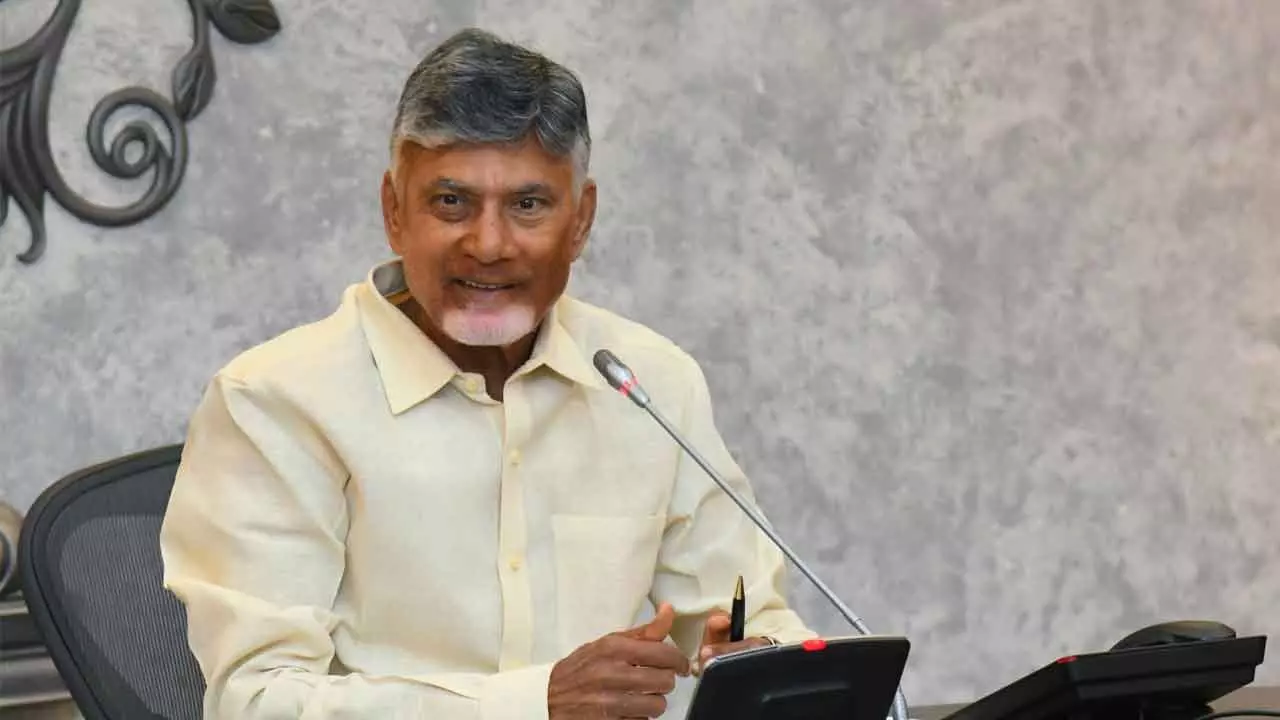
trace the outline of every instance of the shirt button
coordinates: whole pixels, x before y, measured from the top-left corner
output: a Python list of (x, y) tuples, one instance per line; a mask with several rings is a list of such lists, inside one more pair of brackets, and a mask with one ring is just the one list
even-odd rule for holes
[(519, 571), (522, 565), (522, 560), (518, 557), (514, 556), (509, 559), (509, 567), (514, 571)]
[(521, 452), (517, 449), (512, 449), (509, 454), (509, 461), (512, 466), (519, 466), (521, 461)]
[(465, 381), (465, 387), (467, 391), (474, 394), (480, 392), (480, 382), (478, 378), (472, 377), (468, 377)]

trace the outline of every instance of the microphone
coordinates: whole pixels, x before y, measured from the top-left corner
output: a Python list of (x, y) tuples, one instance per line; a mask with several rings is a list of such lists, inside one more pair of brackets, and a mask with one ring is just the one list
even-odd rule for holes
[[(679, 445), (771, 541), (804, 575), (863, 637), (872, 634), (865, 624), (795, 553), (758, 512), (736, 491), (724, 479), (706, 460), (654, 406), (632, 370), (607, 349), (600, 349), (593, 357), (593, 364), (611, 386), (647, 412)], [(905, 698), (899, 686), (892, 708), (892, 717), (896, 720), (909, 720)]]

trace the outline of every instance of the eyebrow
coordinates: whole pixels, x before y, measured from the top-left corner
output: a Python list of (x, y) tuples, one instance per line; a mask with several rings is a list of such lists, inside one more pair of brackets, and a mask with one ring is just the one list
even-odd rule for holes
[(529, 182), (514, 189), (511, 194), (518, 195), (546, 195), (553, 196), (555, 193), (551, 186), (540, 182)]
[[(427, 186), (428, 190), (446, 190), (460, 194), (475, 196), (482, 194), (475, 188), (467, 184), (448, 177), (439, 177)], [(504, 193), (510, 195), (530, 195), (537, 194), (554, 196), (555, 192), (551, 186), (542, 182), (533, 181), (518, 186)]]
[(474, 189), (464, 183), (445, 177), (438, 178), (427, 187), (430, 189), (443, 189), (465, 194), (475, 194)]

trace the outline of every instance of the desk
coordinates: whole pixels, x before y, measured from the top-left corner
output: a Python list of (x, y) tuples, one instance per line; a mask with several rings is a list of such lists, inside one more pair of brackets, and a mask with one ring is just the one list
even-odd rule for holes
[[(1220, 711), (1240, 709), (1263, 709), (1280, 710), (1280, 687), (1247, 686), (1225, 696), (1212, 704), (1214, 711)], [(908, 714), (912, 720), (938, 720), (963, 707), (962, 703), (955, 704), (929, 705), (911, 709)]]

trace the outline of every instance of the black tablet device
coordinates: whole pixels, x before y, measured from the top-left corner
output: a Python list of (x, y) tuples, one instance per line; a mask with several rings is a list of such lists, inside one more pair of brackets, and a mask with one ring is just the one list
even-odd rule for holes
[(1050, 663), (950, 714), (945, 720), (1141, 720), (1169, 720), (1198, 717), (1209, 712), (1211, 702), (1253, 681), (1257, 667), (1264, 659), (1266, 636), (1185, 642), (1067, 656)]
[(691, 700), (686, 720), (884, 720), (888, 716), (904, 670), (910, 646), (907, 638), (891, 636), (859, 636), (822, 639), (748, 650), (714, 659), (704, 668)]

